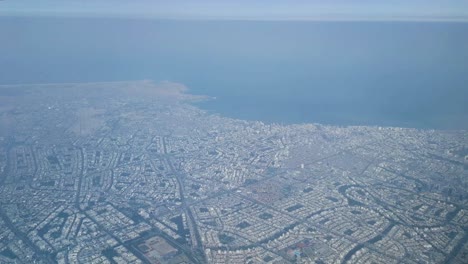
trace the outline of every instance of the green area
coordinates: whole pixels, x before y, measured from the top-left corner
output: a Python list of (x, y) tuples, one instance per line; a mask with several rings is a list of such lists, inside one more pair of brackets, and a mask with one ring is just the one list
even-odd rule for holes
[(232, 243), (235, 239), (235, 238), (226, 234), (222, 233), (223, 234), (218, 234), (219, 241), (223, 244), (228, 244)]

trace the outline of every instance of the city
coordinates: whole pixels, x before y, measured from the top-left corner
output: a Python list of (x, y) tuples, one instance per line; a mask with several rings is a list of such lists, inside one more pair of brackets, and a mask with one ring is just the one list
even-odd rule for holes
[(343, 127), (314, 124), (285, 125), (232, 119), (204, 111), (192, 104), (210, 98), (189, 94), (183, 85), (169, 82), (136, 81), (132, 82), (0, 86), (0, 263), (322, 263), (467, 263), (468, 253), (468, 132), (369, 126), (353, 126)]

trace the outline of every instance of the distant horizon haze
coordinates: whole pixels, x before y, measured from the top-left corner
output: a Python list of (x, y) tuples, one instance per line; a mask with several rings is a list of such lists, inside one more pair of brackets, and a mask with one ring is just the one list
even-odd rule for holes
[(329, 1), (315, 0), (272, 0), (268, 1), (262, 0), (215, 1), (211, 0), (157, 0), (127, 1), (121, 0), (69, 1), (47, 0), (41, 1), (23, 0), (7, 1), (0, 1), (0, 16), (16, 15), (25, 16), (112, 17), (173, 19), (218, 20), (276, 20), (280, 21), (289, 20), (342, 21), (462, 21), (468, 21), (468, 2), (459, 0), (448, 0), (444, 1), (428, 0), (424, 1), (420, 0), (405, 1), (401, 0), (386, 1), (354, 0), (333, 0)]

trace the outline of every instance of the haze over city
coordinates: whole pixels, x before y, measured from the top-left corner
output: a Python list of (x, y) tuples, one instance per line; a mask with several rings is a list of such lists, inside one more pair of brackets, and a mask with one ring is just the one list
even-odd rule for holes
[(468, 3), (464, 1), (364, 1), (206, 1), (58, 1), (0, 0), (0, 202), (0, 263), (234, 263), (466, 263), (468, 258), (468, 80)]

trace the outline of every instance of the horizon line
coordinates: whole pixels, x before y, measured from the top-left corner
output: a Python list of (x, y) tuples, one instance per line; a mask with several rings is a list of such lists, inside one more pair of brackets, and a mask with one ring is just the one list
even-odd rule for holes
[(0, 14), (0, 17), (9, 17), (54, 18), (105, 18), (124, 19), (147, 20), (191, 21), (229, 21), (264, 22), (429, 22), (443, 22), (450, 23), (448, 22), (467, 23), (468, 21), (468, 17), (462, 16), (379, 16), (351, 16), (347, 15), (327, 16), (286, 17), (265, 17), (243, 16), (232, 16), (228, 17), (224, 16), (167, 16), (151, 14), (111, 14), (75, 12), (65, 13), (55, 13), (51, 12), (41, 13), (14, 12), (12, 13)]

